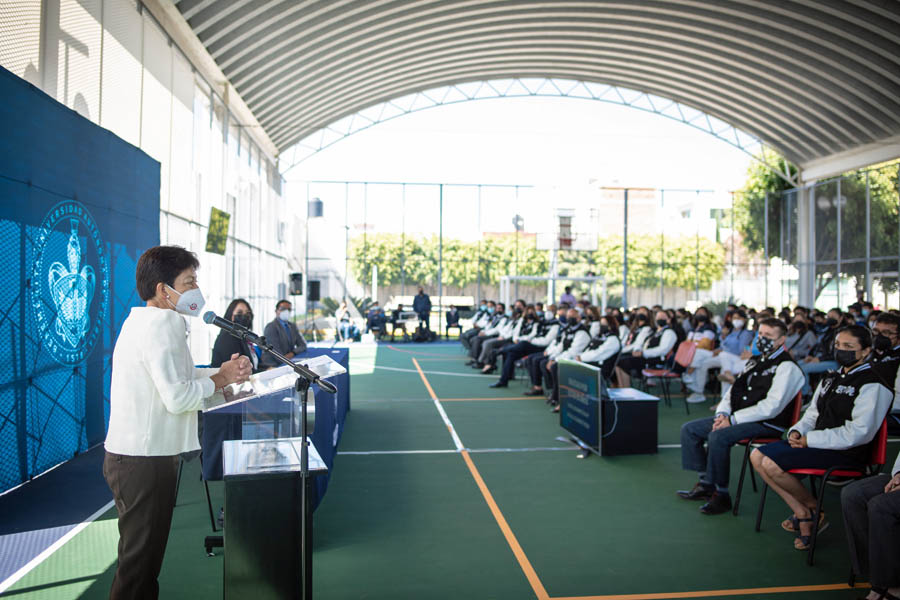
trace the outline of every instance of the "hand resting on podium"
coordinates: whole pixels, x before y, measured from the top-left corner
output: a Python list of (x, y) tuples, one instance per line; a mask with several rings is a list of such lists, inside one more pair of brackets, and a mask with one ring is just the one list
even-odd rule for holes
[(223, 362), (217, 374), (211, 376), (217, 391), (232, 383), (242, 383), (247, 381), (252, 372), (252, 366), (248, 357), (234, 353), (229, 361)]

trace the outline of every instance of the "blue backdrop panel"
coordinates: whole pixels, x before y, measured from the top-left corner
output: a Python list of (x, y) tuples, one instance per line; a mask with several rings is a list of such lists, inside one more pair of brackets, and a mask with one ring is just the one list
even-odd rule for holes
[(24, 81), (0, 67), (0, 319), (0, 491), (6, 490), (104, 440), (109, 411), (109, 384), (113, 344), (130, 307), (139, 305), (134, 279), (136, 260), (144, 250), (159, 243), (159, 164), (134, 147), (62, 105)]

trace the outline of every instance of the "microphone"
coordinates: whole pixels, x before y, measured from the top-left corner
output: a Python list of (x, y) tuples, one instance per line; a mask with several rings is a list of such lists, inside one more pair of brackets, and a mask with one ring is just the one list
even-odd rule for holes
[(229, 320), (219, 317), (213, 311), (209, 311), (204, 314), (203, 319), (204, 322), (218, 327), (224, 330), (234, 336), (243, 339), (247, 339), (254, 341), (258, 336), (244, 327)]

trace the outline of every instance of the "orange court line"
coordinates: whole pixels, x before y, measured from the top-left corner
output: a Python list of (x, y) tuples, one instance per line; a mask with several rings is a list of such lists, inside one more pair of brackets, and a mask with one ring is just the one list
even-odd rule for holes
[(476, 401), (519, 400), (533, 400), (538, 399), (538, 397), (530, 396), (532, 397), (524, 396), (521, 397), (504, 397), (482, 398), (446, 398), (439, 400), (442, 402), (459, 402)]
[(416, 352), (409, 350), (399, 349), (392, 345), (386, 345), (387, 348), (395, 351), (414, 355), (419, 356), (447, 357), (452, 357), (452, 355), (445, 355), (437, 353), (421, 352)]
[[(630, 594), (587, 596), (555, 597), (548, 600), (666, 600), (671, 599), (745, 595), (786, 593), (820, 591), (833, 591), (852, 588), (845, 583), (834, 584), (756, 588), (699, 591), (691, 592), (658, 593), (642, 594)], [(869, 584), (861, 583), (856, 583), (853, 588), (866, 588)]]
[[(499, 527), (531, 586), (538, 600), (549, 600), (549, 596), (537, 574), (517, 540), (472, 460), (467, 450), (462, 449), (461, 454), (470, 472), (474, 479)], [(433, 400), (436, 404), (441, 402), (438, 398), (417, 361), (414, 357), (412, 360)], [(448, 426), (453, 432), (452, 427)]]

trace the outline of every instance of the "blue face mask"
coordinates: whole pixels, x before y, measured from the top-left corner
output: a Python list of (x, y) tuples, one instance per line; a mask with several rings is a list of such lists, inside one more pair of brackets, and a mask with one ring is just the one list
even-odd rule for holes
[(492, 307), (488, 307), (486, 310), (488, 314), (493, 314), (494, 312), (494, 308)]
[(562, 325), (566, 325), (567, 323), (567, 317), (563, 316), (559, 317), (559, 323)]
[(868, 317), (871, 311), (868, 309), (863, 309), (861, 312), (863, 317)]
[(510, 317), (512, 317), (512, 312), (511, 310), (507, 310), (505, 313), (505, 316), (509, 318)]

